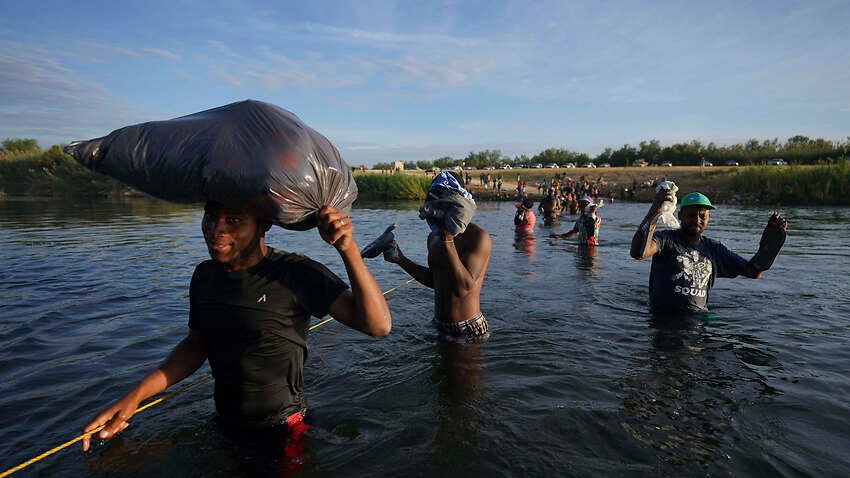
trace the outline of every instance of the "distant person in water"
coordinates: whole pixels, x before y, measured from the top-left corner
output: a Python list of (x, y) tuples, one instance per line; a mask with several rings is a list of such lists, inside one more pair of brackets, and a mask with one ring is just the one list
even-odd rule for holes
[(533, 231), (536, 221), (536, 216), (532, 210), (534, 202), (531, 198), (525, 198), (521, 203), (516, 205), (517, 210), (514, 216), (515, 233), (520, 234), (525, 234)]
[(710, 211), (715, 209), (707, 197), (701, 193), (693, 192), (684, 196), (681, 201), (678, 216), (682, 228), (655, 232), (655, 227), (660, 216), (663, 203), (673, 199), (670, 190), (662, 188), (657, 192), (649, 211), (633, 236), (630, 253), (632, 257), (639, 260), (652, 257), (652, 262), (649, 281), (649, 303), (651, 312), (663, 314), (707, 310), (708, 297), (716, 277), (734, 278), (740, 275), (757, 280), (772, 265), (786, 239), (787, 221), (776, 212), (771, 215), (761, 237), (759, 249), (751, 259), (747, 260), (726, 248), (723, 244), (703, 236), (710, 219)]
[[(431, 185), (426, 199), (420, 210), (420, 218), (426, 220), (430, 230), (426, 240), (428, 266), (416, 264), (404, 255), (394, 240), (374, 250), (382, 250), (385, 261), (397, 264), (420, 283), (434, 290), (434, 314), (432, 322), (440, 338), (447, 341), (468, 344), (481, 343), (489, 337), (489, 325), (480, 308), (480, 295), (491, 252), (492, 242), (487, 232), (471, 221), (476, 206), (471, 194), (461, 187), (447, 171), (436, 177)], [(366, 257), (377, 253), (370, 249)]]
[(565, 233), (557, 234), (550, 234), (550, 238), (568, 238), (578, 235), (579, 245), (591, 246), (595, 246), (599, 244), (599, 233), (601, 226), (601, 218), (595, 213), (598, 209), (598, 205), (594, 203), (585, 201), (584, 209), (571, 230)]
[(562, 211), (562, 206), (560, 200), (551, 187), (546, 194), (541, 200), (538, 209), (544, 221), (544, 225), (550, 226), (558, 222)]

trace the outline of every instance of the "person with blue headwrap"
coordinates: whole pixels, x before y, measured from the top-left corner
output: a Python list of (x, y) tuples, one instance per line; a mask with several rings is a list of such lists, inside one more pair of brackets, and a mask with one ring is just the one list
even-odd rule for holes
[[(426, 242), (428, 253), (427, 266), (416, 264), (404, 255), (393, 238), (382, 248), (385, 261), (397, 264), (420, 283), (434, 290), (434, 314), (432, 322), (440, 338), (447, 341), (467, 344), (480, 343), (489, 338), (489, 325), (481, 311), (479, 298), (490, 257), (492, 242), (487, 232), (471, 221), (476, 208), (472, 195), (462, 187), (459, 181), (447, 171), (435, 177), (429, 189), (428, 195), (420, 209), (419, 216), (426, 221), (430, 229)], [(373, 257), (378, 254), (369, 249), (365, 257)]]
[(419, 217), (426, 221), (434, 234), (439, 234), (440, 230), (444, 228), (454, 236), (464, 232), (476, 209), (476, 204), (471, 194), (463, 188), (457, 179), (448, 172), (442, 172), (433, 179), (425, 201), (419, 210)]

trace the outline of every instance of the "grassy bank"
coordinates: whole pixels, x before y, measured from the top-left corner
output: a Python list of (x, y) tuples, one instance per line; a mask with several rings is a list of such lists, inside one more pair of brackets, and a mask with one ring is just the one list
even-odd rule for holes
[[(716, 203), (787, 205), (850, 205), (850, 166), (844, 159), (833, 163), (820, 165), (762, 166), (724, 166), (702, 167), (697, 166), (548, 169), (479, 170), (463, 171), (471, 176), (470, 190), (477, 200), (498, 200), (497, 193), (480, 185), (479, 175), (489, 173), (493, 179), (501, 175), (503, 182), (502, 190), (509, 199), (515, 199), (517, 180), (527, 182), (526, 192), (533, 198), (539, 198), (537, 184), (544, 179), (548, 182), (559, 172), (576, 181), (586, 180), (597, 184), (602, 195), (607, 198), (611, 192), (618, 200), (631, 195), (623, 193), (625, 189), (634, 190), (634, 201), (649, 202), (655, 193), (653, 185), (665, 178), (678, 184), (682, 194), (693, 191), (704, 192)], [(430, 179), (433, 175), (422, 171), (409, 171), (395, 176), (410, 176)]]
[(736, 191), (758, 202), (773, 204), (798, 205), (811, 204), (836, 205), (850, 205), (850, 166), (846, 160), (833, 163), (814, 166), (798, 166), (794, 165), (782, 167), (764, 166), (746, 168), (734, 178), (732, 185)]
[(354, 177), (358, 187), (358, 198), (366, 200), (423, 200), (426, 196), (431, 180), (430, 175), (420, 174), (356, 173)]
[(104, 197), (131, 193), (132, 190), (112, 178), (90, 171), (61, 150), (60, 146), (54, 146), (45, 152), (40, 150), (19, 152), (3, 151), (0, 155), (0, 194), (12, 196), (45, 197)]

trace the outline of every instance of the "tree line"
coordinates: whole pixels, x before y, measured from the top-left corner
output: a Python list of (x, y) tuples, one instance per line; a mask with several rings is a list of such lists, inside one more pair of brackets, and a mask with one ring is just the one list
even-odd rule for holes
[[(532, 167), (536, 164), (547, 165), (553, 163), (560, 165), (572, 163), (578, 166), (589, 162), (598, 165), (606, 163), (612, 166), (632, 166), (639, 160), (658, 164), (669, 162), (675, 165), (699, 165), (703, 160), (720, 165), (734, 162), (743, 165), (753, 165), (764, 164), (774, 158), (782, 158), (790, 164), (816, 164), (849, 157), (850, 148), (850, 135), (841, 141), (831, 141), (820, 138), (814, 139), (801, 135), (794, 135), (781, 144), (777, 138), (762, 141), (751, 139), (742, 144), (719, 146), (712, 142), (705, 144), (698, 140), (663, 147), (658, 140), (642, 141), (636, 146), (626, 144), (617, 150), (607, 148), (594, 157), (564, 148), (549, 148), (532, 156), (519, 155), (512, 158), (503, 154), (497, 149), (469, 153), (463, 158), (442, 157), (429, 161), (404, 161), (405, 169), (428, 169), (432, 168), (449, 169), (457, 166), (481, 169), (508, 165), (512, 167)], [(27, 155), (37, 154), (41, 151), (36, 139), (5, 139), (0, 150), (0, 159), (9, 159)], [(374, 169), (392, 169), (392, 164), (376, 163)], [(54, 145), (48, 152), (61, 154), (61, 147)]]
[[(471, 152), (464, 158), (441, 157), (430, 161), (404, 161), (405, 169), (428, 169), (432, 168), (449, 169), (459, 166), (479, 169), (504, 166), (519, 167), (532, 167), (536, 164), (546, 165), (553, 163), (560, 165), (572, 163), (578, 166), (589, 162), (596, 165), (607, 164), (614, 166), (630, 166), (640, 159), (649, 164), (669, 162), (675, 165), (698, 165), (705, 161), (720, 165), (734, 162), (741, 165), (755, 165), (764, 164), (775, 158), (781, 158), (790, 164), (816, 164), (849, 157), (850, 148), (850, 135), (841, 141), (832, 141), (819, 138), (814, 139), (801, 135), (794, 135), (781, 144), (779, 139), (765, 140), (751, 139), (742, 144), (719, 146), (713, 142), (705, 144), (698, 140), (662, 146), (658, 140), (642, 141), (636, 146), (625, 144), (620, 149), (607, 148), (594, 157), (564, 148), (549, 148), (532, 156), (520, 155), (511, 158), (497, 149)], [(392, 169), (392, 164), (376, 163), (373, 169)]]

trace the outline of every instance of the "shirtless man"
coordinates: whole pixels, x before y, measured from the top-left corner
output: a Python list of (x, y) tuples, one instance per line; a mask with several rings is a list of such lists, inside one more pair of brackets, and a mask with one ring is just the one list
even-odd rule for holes
[(481, 311), (479, 298), (492, 247), (491, 240), (487, 232), (475, 224), (471, 222), (464, 232), (455, 236), (444, 230), (438, 234), (430, 233), (426, 242), (428, 250), (428, 267), (419, 265), (404, 256), (398, 246), (384, 254), (385, 260), (397, 264), (421, 284), (434, 289), (434, 314), (433, 323), (442, 339), (453, 342), (478, 343), (489, 338), (489, 327), (486, 319)]
[(434, 290), (434, 316), (432, 322), (442, 340), (471, 344), (483, 342), (489, 337), (489, 327), (480, 307), (480, 293), (491, 254), (492, 242), (487, 232), (472, 222), (463, 223), (465, 219), (470, 219), (475, 206), (470, 194), (449, 180), (439, 184), (439, 176), (432, 185), (428, 198), (420, 211), (420, 216), (428, 222), (431, 229), (426, 241), (428, 253), (428, 266), (419, 265), (405, 257), (394, 240), (384, 252), (385, 261), (397, 264), (420, 283)]
[(543, 218), (544, 220), (544, 225), (550, 226), (558, 222), (562, 211), (562, 206), (560, 200), (552, 190), (549, 190), (543, 198), (540, 203), (538, 210)]

